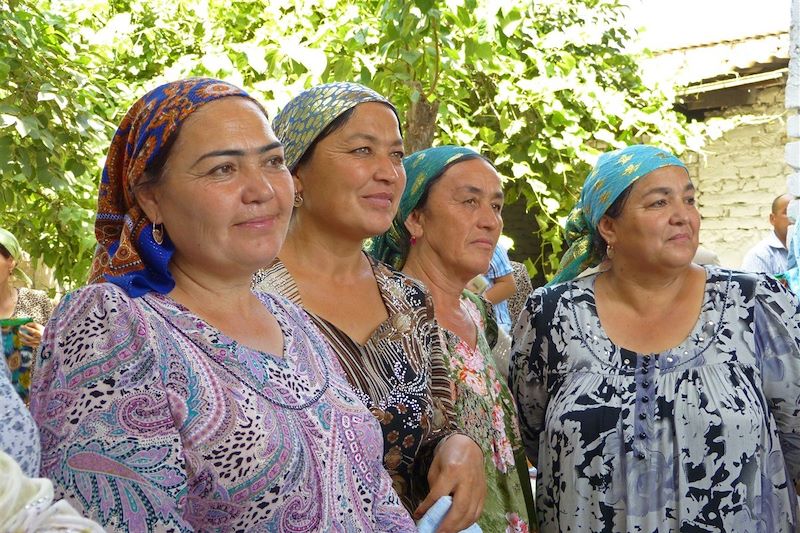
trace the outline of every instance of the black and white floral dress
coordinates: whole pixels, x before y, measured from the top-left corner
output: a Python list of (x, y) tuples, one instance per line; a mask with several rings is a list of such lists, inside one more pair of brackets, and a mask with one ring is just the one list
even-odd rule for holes
[(797, 480), (800, 463), (800, 315), (797, 299), (771, 277), (709, 267), (702, 310), (691, 334), (678, 346), (662, 353), (638, 354), (611, 343), (598, 320), (594, 296), (595, 275), (537, 290), (530, 296), (516, 328), (510, 381), (519, 409), (523, 438), (529, 457), (538, 459), (537, 502), (541, 532), (756, 532), (775, 533), (795, 531), (797, 504), (793, 480)]

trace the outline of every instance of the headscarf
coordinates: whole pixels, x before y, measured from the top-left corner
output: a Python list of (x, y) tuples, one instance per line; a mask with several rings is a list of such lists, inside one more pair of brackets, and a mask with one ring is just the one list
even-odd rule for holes
[(405, 188), (399, 206), (398, 212), (395, 217), (390, 228), (383, 234), (374, 238), (368, 246), (369, 253), (376, 258), (398, 269), (402, 268), (408, 255), (411, 237), (405, 225), (406, 219), (417, 206), (422, 196), (427, 189), (430, 182), (440, 176), (448, 166), (464, 159), (479, 158), (483, 159), (480, 154), (468, 148), (455, 146), (439, 146), (417, 152), (402, 159), (407, 178)]
[(95, 233), (98, 243), (88, 283), (107, 281), (120, 286), (132, 297), (138, 297), (150, 291), (166, 294), (174, 288), (174, 280), (167, 267), (175, 249), (168, 236), (164, 236), (163, 244), (157, 244), (152, 237), (152, 224), (136, 201), (133, 188), (144, 178), (146, 168), (160, 153), (165, 144), (189, 116), (205, 104), (224, 97), (235, 96), (253, 99), (241, 89), (222, 81), (208, 78), (192, 78), (164, 84), (150, 91), (133, 105), (123, 119), (111, 143), (99, 186)]
[(284, 144), (285, 161), (289, 170), (293, 172), (301, 158), (324, 129), (339, 116), (361, 103), (370, 102), (380, 102), (388, 105), (397, 116), (396, 109), (386, 98), (373, 90), (360, 84), (348, 82), (335, 82), (315, 86), (301, 93), (290, 101), (276, 116), (273, 122), (273, 128), (276, 135)]
[(668, 166), (686, 167), (677, 157), (662, 149), (647, 145), (633, 145), (602, 154), (584, 182), (579, 201), (568, 216), (565, 229), (565, 242), (569, 248), (562, 257), (559, 269), (549, 285), (574, 279), (584, 270), (598, 265), (603, 259), (593, 245), (599, 221), (618, 197), (631, 185), (642, 177), (657, 169)]
[(13, 271), (14, 274), (25, 283), (30, 286), (31, 280), (21, 269), (19, 265), (22, 255), (22, 250), (18, 241), (14, 235), (7, 230), (0, 228), (0, 243), (9, 253), (12, 259), (17, 263)]

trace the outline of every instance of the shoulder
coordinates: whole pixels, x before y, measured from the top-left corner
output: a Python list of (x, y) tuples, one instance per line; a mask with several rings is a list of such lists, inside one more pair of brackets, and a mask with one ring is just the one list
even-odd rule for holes
[(432, 301), (429, 293), (426, 287), (419, 281), (403, 273), (391, 266), (373, 259), (373, 267), (381, 292), (400, 302), (404, 302), (413, 307), (428, 307)]
[(253, 277), (252, 287), (257, 291), (276, 294), (281, 296), (298, 304), (302, 305), (298, 288), (292, 275), (280, 260), (276, 259), (269, 267), (259, 270)]

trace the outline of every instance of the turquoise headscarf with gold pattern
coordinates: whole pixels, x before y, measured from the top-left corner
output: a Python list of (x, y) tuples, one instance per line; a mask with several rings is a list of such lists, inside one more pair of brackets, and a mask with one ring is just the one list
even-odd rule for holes
[(480, 154), (469, 148), (445, 145), (431, 148), (414, 153), (404, 158), (403, 163), (407, 178), (405, 187), (397, 213), (390, 228), (383, 234), (374, 238), (367, 246), (368, 252), (374, 257), (398, 269), (402, 268), (408, 255), (410, 243), (410, 235), (405, 225), (405, 220), (417, 206), (431, 181), (442, 175), (445, 170), (451, 165), (467, 159), (479, 158), (484, 159)]
[(367, 102), (379, 102), (388, 105), (397, 117), (397, 111), (387, 99), (373, 90), (360, 84), (348, 82), (335, 82), (316, 86), (304, 91), (292, 99), (275, 117), (272, 124), (275, 134), (283, 143), (287, 167), (293, 172), (304, 154), (328, 125), (341, 115), (359, 104)]
[(570, 213), (565, 226), (565, 239), (568, 249), (562, 257), (558, 271), (548, 285), (554, 284), (575, 279), (584, 269), (596, 266), (603, 260), (603, 256), (596, 251), (593, 245), (599, 221), (618, 197), (631, 185), (640, 178), (659, 168), (670, 166), (686, 167), (678, 158), (663, 149), (647, 145), (632, 145), (627, 147), (602, 154), (584, 182), (579, 201)]

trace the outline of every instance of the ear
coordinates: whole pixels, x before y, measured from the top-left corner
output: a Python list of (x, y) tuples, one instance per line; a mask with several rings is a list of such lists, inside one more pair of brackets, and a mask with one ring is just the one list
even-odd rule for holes
[(616, 222), (613, 218), (603, 215), (600, 220), (597, 228), (600, 235), (605, 240), (607, 244), (612, 246), (615, 245), (618, 240), (616, 233)]
[(424, 215), (420, 209), (414, 209), (408, 216), (405, 221), (404, 224), (406, 228), (412, 236), (419, 238), (424, 234)]
[(162, 222), (159, 200), (158, 187), (154, 185), (146, 185), (136, 189), (135, 194), (136, 200), (139, 205), (153, 224), (157, 224)]
[(769, 220), (770, 223), (773, 227), (775, 224), (775, 214), (771, 212), (770, 211)]
[(303, 189), (303, 185), (301, 180), (296, 170), (292, 175), (295, 193), (296, 194), (302, 193)]

